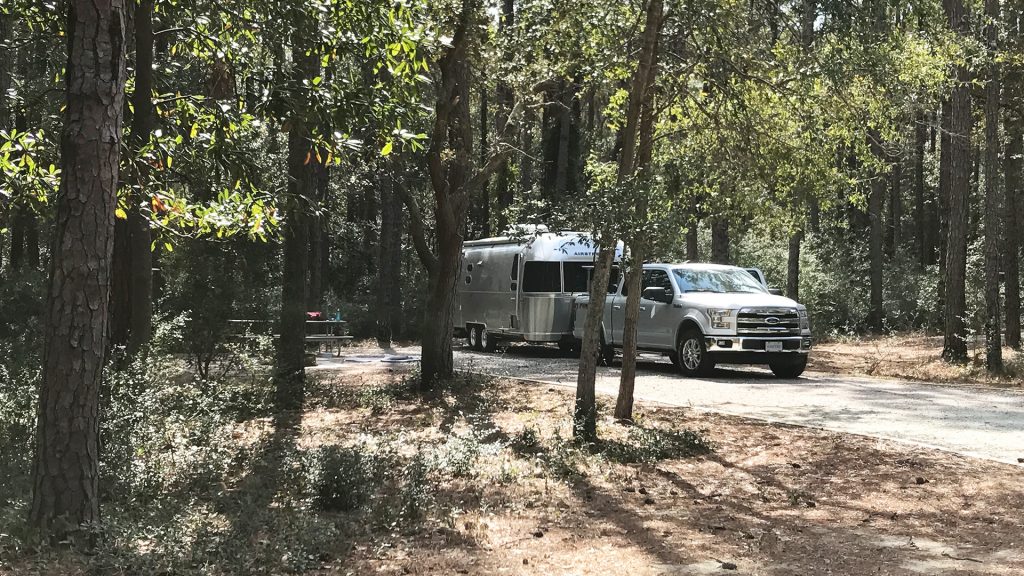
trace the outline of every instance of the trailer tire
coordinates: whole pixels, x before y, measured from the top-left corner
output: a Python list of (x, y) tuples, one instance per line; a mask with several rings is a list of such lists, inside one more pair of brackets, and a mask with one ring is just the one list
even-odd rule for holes
[(479, 335), (480, 350), (490, 353), (495, 351), (497, 346), (497, 339), (487, 331), (486, 328), (481, 327)]
[(468, 327), (467, 331), (468, 333), (468, 342), (469, 348), (475, 351), (481, 351), (481, 336), (482, 330), (480, 326), (474, 325)]

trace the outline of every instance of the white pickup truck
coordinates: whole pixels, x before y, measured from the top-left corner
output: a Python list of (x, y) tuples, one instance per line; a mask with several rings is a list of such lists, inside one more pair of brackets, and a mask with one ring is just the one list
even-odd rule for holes
[[(673, 264), (657, 263), (643, 265), (642, 293), (637, 330), (638, 347), (641, 351), (658, 352), (668, 355), (685, 375), (695, 376), (708, 374), (717, 363), (734, 364), (767, 364), (777, 377), (796, 378), (803, 373), (812, 344), (810, 325), (806, 307), (788, 298), (773, 294), (747, 270), (732, 266), (708, 264)], [(614, 357), (615, 349), (622, 347), (623, 325), (627, 295), (621, 280), (609, 288), (602, 325), (602, 357), (607, 363)], [(582, 338), (589, 296), (577, 297), (574, 324), (574, 337)]]

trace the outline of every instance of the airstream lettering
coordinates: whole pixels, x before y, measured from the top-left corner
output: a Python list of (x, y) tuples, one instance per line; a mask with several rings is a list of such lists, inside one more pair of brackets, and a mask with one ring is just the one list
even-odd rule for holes
[[(590, 275), (593, 265), (595, 246), (589, 235), (576, 232), (542, 232), (525, 237), (510, 236), (470, 241), (464, 244), (460, 278), (458, 284), (454, 326), (458, 335), (466, 335), (473, 349), (493, 350), (498, 340), (524, 340), (530, 342), (554, 342), (564, 349), (570, 349), (575, 343), (572, 333), (575, 295), (588, 292)], [(611, 284), (616, 287), (619, 278), (613, 276)], [(621, 242), (616, 257), (621, 257)]]

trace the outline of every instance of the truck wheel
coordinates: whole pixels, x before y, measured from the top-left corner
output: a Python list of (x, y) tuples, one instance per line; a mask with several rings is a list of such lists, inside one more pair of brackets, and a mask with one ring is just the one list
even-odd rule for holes
[(480, 341), (480, 349), (485, 352), (495, 352), (497, 343), (495, 338), (489, 334), (485, 328), (480, 328), (479, 343)]
[(479, 351), (481, 350), (481, 327), (477, 326), (471, 326), (468, 330), (468, 342), (469, 346), (472, 350)]
[(694, 328), (687, 328), (680, 338), (675, 355), (677, 361), (677, 365), (683, 374), (687, 376), (701, 376), (709, 374), (714, 368), (715, 364), (708, 354), (703, 336), (700, 331)]
[(807, 362), (807, 355), (800, 355), (798, 359), (782, 360), (773, 362), (769, 364), (771, 370), (776, 377), (789, 379), (798, 378), (805, 370)]

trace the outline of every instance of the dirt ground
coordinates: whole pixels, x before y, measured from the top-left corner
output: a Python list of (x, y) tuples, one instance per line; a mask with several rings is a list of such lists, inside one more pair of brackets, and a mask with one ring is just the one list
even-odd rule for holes
[(1007, 373), (1000, 377), (990, 376), (985, 369), (984, 345), (981, 339), (972, 342), (969, 348), (971, 362), (965, 366), (951, 365), (941, 360), (944, 337), (924, 334), (901, 334), (889, 336), (870, 337), (824, 342), (816, 345), (810, 356), (809, 370), (824, 373), (886, 377), (941, 383), (968, 383), (1019, 386), (1024, 380), (1024, 354), (1004, 347), (1002, 352)]
[[(497, 444), (481, 458), (479, 477), (458, 481), (442, 490), (452, 513), (447, 520), (412, 534), (378, 534), (353, 546), (350, 554), (325, 573), (372, 574), (531, 574), (598, 575), (627, 570), (638, 576), (698, 574), (1019, 574), (1024, 572), (1024, 523), (1018, 512), (1024, 504), (1024, 479), (1017, 468), (865, 438), (651, 405), (638, 406), (639, 424), (646, 429), (690, 428), (703, 430), (716, 447), (712, 453), (645, 463), (622, 463), (601, 455), (582, 456), (576, 463), (579, 473), (560, 479), (536, 459), (514, 452), (501, 439), (515, 438), (530, 427), (546, 440), (569, 437), (568, 417), (571, 395), (563, 390), (507, 380), (495, 382), (495, 410), (479, 419), (455, 424), (453, 431), (476, 426)], [(414, 423), (434, 421), (414, 407), (398, 405), (393, 408), (401, 417), (376, 417), (363, 412), (331, 411), (306, 414), (303, 435), (337, 438), (339, 420), (364, 433), (402, 424), (407, 442), (416, 444), (437, 431)], [(602, 414), (599, 430), (605, 442), (623, 442), (629, 431)], [(495, 471), (516, 470), (512, 479)]]

